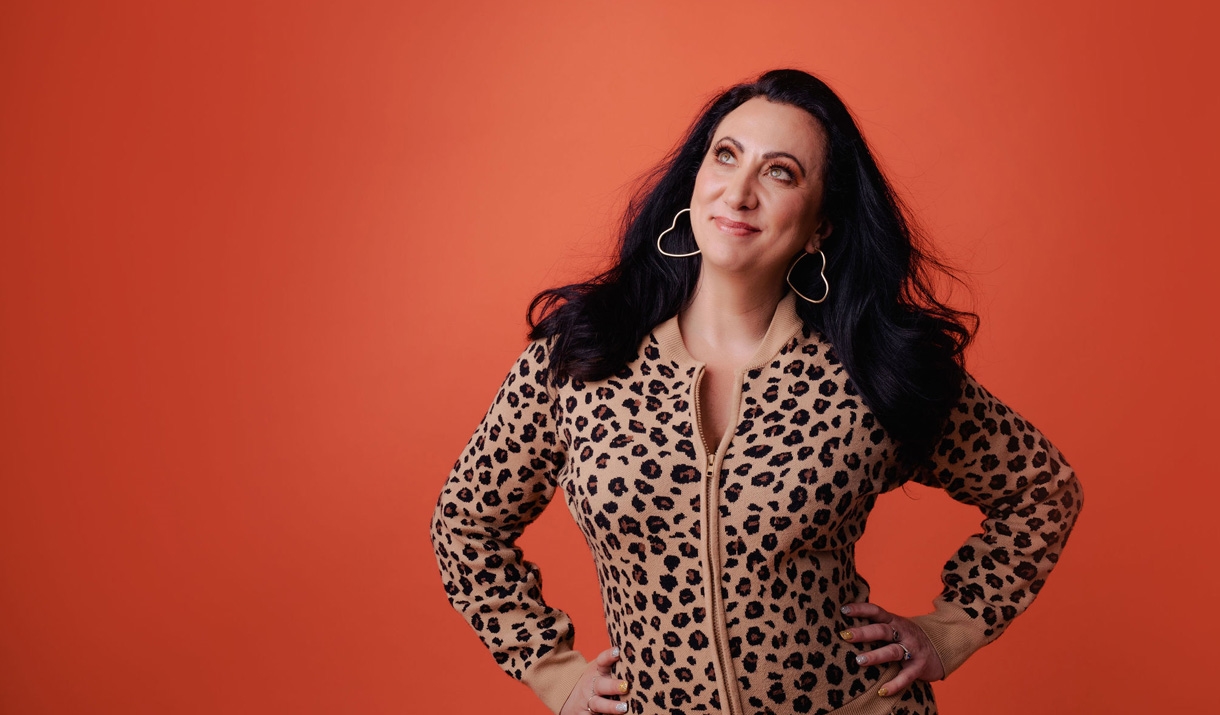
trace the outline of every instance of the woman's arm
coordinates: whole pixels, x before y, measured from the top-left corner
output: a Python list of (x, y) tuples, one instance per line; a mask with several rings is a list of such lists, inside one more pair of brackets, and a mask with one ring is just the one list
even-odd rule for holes
[(431, 526), (432, 543), (450, 604), (469, 622), (504, 671), (529, 685), (552, 711), (557, 713), (588, 665), (582, 654), (572, 649), (574, 629), (567, 615), (543, 602), (540, 572), (514, 544), (527, 525), (540, 515), (555, 493), (556, 479), (566, 463), (566, 449), (559, 421), (562, 409), (549, 385), (547, 341), (535, 340), (524, 351), (504, 381), (491, 406), (455, 464), (437, 502)]
[(1034, 427), (968, 376), (959, 403), (952, 412), (938, 447), (914, 479), (920, 483), (945, 489), (953, 499), (976, 506), (983, 512), (982, 533), (972, 534), (945, 565), (942, 575), (944, 590), (934, 602), (935, 612), (912, 618), (930, 639), (948, 676), (977, 649), (997, 638), (1014, 618), (1031, 604), (1058, 560), (1082, 507), (1082, 487), (1061, 453)]

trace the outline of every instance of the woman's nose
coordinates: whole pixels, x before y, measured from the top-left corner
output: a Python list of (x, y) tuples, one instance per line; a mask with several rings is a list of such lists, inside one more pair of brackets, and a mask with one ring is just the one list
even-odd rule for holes
[(749, 210), (754, 208), (756, 197), (753, 177), (749, 171), (739, 169), (733, 173), (723, 196), (725, 202), (732, 210)]

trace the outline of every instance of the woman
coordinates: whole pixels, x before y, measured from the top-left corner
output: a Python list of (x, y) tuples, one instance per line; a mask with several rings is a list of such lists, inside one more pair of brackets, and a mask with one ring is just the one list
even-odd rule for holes
[[(555, 713), (936, 713), (930, 682), (947, 676), (1029, 605), (1058, 558), (1081, 507), (1081, 486), (1059, 452), (1033, 427), (972, 380), (961, 362), (973, 318), (935, 300), (925, 270), (940, 267), (914, 245), (901, 205), (880, 172), (846, 107), (823, 82), (801, 71), (777, 69), (714, 99), (627, 210), (618, 264), (592, 281), (542, 292), (531, 307), (532, 338), (451, 473), (437, 505), (431, 534), (448, 595), (507, 673), (527, 683)], [(987, 518), (944, 567), (944, 587), (932, 613), (905, 618), (868, 602), (869, 584), (854, 569), (854, 547), (877, 496), (908, 480), (944, 488), (956, 499), (979, 507)], [(560, 490), (597, 563), (612, 648), (590, 662), (572, 648), (574, 628), (564, 613), (544, 604), (540, 575), (513, 543)]]

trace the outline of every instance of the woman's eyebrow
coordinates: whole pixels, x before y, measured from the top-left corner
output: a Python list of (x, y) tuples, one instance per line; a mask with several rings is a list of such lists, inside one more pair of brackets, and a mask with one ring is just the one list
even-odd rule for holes
[[(796, 164), (803, 175), (807, 174), (804, 166), (796, 157), (787, 152), (775, 151), (766, 153), (761, 157), (765, 160), (780, 157), (788, 158)], [(724, 136), (720, 140), (730, 142), (737, 148), (739, 152), (744, 152), (744, 148), (742, 144), (730, 136)]]

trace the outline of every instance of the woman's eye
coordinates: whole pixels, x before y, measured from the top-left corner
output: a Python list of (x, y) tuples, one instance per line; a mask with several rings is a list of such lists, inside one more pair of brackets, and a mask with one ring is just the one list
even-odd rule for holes
[(787, 180), (791, 178), (791, 173), (786, 168), (779, 166), (774, 166), (768, 171), (772, 178), (783, 180)]
[(723, 148), (717, 151), (716, 155), (716, 159), (722, 163), (728, 163), (732, 158), (732, 154), (727, 148)]

